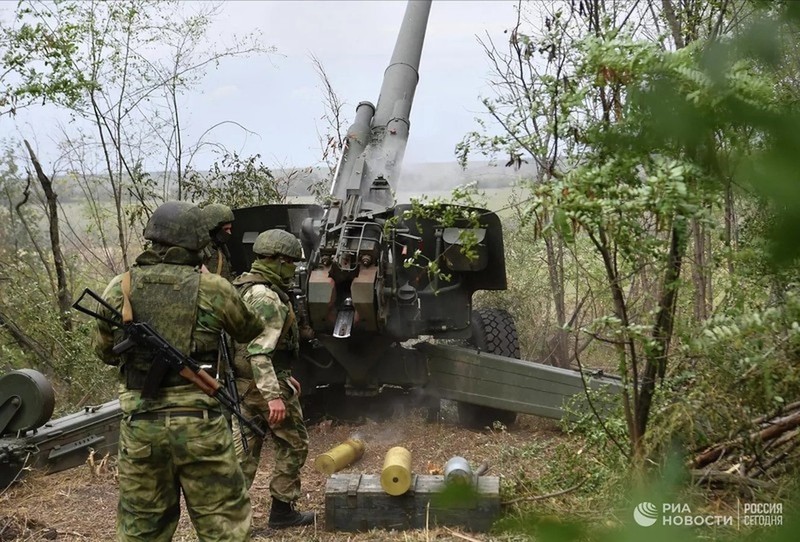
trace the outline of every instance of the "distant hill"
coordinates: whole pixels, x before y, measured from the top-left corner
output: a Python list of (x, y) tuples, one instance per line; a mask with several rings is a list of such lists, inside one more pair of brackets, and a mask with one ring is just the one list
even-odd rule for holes
[(532, 179), (536, 173), (536, 165), (524, 164), (519, 170), (501, 165), (494, 165), (489, 162), (471, 162), (466, 170), (462, 170), (456, 162), (443, 163), (410, 164), (404, 165), (397, 193), (410, 192), (423, 192), (429, 190), (448, 191), (458, 186), (470, 183), (475, 183), (478, 190), (510, 187), (521, 179)]
[[(471, 162), (464, 171), (456, 162), (404, 164), (397, 188), (398, 195), (416, 194), (433, 191), (438, 192), (446, 192), (464, 184), (475, 183), (478, 190), (502, 188), (510, 187), (521, 179), (530, 179), (536, 175), (536, 165), (525, 164), (518, 170), (484, 161), (482, 162)], [(329, 173), (323, 167), (296, 174), (288, 194), (293, 197), (309, 196), (308, 187), (324, 178)], [(276, 177), (287, 176), (291, 171), (279, 170), (272, 170)]]
[[(467, 170), (463, 170), (456, 162), (424, 163), (410, 163), (403, 166), (400, 180), (397, 187), (398, 199), (406, 199), (411, 195), (434, 192), (438, 193), (449, 192), (459, 186), (475, 182), (477, 190), (484, 190), (510, 187), (520, 180), (533, 178), (536, 173), (535, 165), (525, 164), (518, 170), (484, 161), (469, 163)], [(273, 169), (272, 173), (277, 178), (285, 178), (294, 174), (288, 195), (291, 199), (299, 198), (304, 199), (310, 197), (309, 187), (327, 177), (329, 173), (326, 167), (317, 167), (292, 170)], [(77, 183), (70, 182), (70, 175), (54, 177), (60, 200), (64, 202), (75, 202), (83, 200), (85, 196)], [(163, 173), (151, 172), (153, 179), (163, 179)], [(96, 175), (96, 180), (102, 184), (103, 175)], [(109, 194), (100, 196), (101, 199), (111, 198)]]

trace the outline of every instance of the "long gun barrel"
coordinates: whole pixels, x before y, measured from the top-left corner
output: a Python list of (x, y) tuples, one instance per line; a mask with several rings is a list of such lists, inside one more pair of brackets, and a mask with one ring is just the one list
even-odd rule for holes
[[(126, 339), (114, 346), (114, 354), (120, 354), (137, 345), (157, 350), (161, 355), (157, 357), (159, 366), (155, 367), (156, 373), (164, 373), (170, 369), (176, 370), (183, 378), (192, 383), (218, 402), (238, 418), (240, 422), (262, 438), (266, 436), (265, 431), (240, 414), (238, 405), (223, 386), (190, 357), (185, 355), (174, 347), (148, 324), (143, 322), (122, 323), (122, 314), (94, 292), (87, 288), (72, 306), (81, 312), (124, 330)], [(85, 307), (81, 303), (85, 296), (89, 296), (109, 311), (115, 318), (107, 318)], [(153, 383), (157, 384), (161, 378), (151, 379), (149, 374), (142, 393), (142, 397), (153, 396), (155, 391), (151, 387)]]
[(361, 102), (357, 107), (355, 121), (348, 131), (346, 144), (331, 191), (333, 197), (342, 201), (359, 197), (356, 212), (365, 204), (387, 208), (394, 205), (393, 191), (395, 190), (409, 134), (411, 108), (419, 77), (418, 72), (426, 28), (432, 0), (411, 0), (408, 4), (389, 66), (386, 70), (380, 92), (377, 108), (369, 102)]

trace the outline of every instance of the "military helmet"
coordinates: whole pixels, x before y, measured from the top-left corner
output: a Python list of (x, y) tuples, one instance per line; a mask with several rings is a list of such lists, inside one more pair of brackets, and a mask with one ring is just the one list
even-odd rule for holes
[(304, 259), (300, 241), (292, 234), (284, 230), (276, 229), (272, 229), (260, 233), (253, 244), (253, 252), (258, 255), (263, 256), (270, 256), (281, 255), (296, 260), (302, 260)]
[(204, 248), (210, 241), (205, 217), (200, 208), (191, 203), (183, 201), (168, 201), (159, 206), (152, 214), (144, 230), (143, 234), (146, 239), (166, 245), (182, 247), (188, 250), (198, 251)]
[(234, 215), (230, 207), (226, 205), (218, 203), (211, 203), (202, 208), (203, 215), (206, 217), (207, 224), (207, 228), (210, 232), (216, 229), (221, 225), (234, 222)]

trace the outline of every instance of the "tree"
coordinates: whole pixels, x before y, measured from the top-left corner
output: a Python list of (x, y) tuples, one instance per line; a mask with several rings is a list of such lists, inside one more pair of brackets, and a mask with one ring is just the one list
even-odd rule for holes
[(346, 141), (346, 130), (347, 118), (343, 112), (345, 104), (336, 92), (328, 75), (319, 59), (312, 55), (311, 59), (322, 86), (324, 110), (321, 119), (325, 124), (323, 133), (318, 135), (322, 152), (322, 161), (326, 164), (328, 172), (328, 179), (312, 185), (310, 189), (317, 199), (321, 199), (329, 192), (336, 173), (336, 169), (343, 154)]
[(226, 154), (213, 164), (207, 175), (188, 169), (185, 179), (187, 192), (192, 199), (202, 205), (210, 203), (221, 203), (233, 208), (253, 206), (286, 201), (286, 192), (282, 193), (273, 174), (260, 160), (260, 155), (241, 157), (236, 153)]
[[(516, 22), (508, 32), (508, 51), (501, 50), (489, 35), (481, 42), (493, 72), (492, 85), (497, 95), (482, 100), (490, 116), (500, 127), (500, 134), (487, 134), (486, 125), (481, 120), (482, 130), (469, 133), (457, 148), (458, 158), (464, 167), (471, 152), (478, 151), (491, 156), (502, 155), (506, 166), (515, 166), (530, 160), (537, 165), (537, 177), (531, 180), (532, 185), (553, 182), (562, 177), (566, 156), (578, 161), (585, 150), (585, 143), (573, 133), (565, 118), (572, 112), (577, 115), (601, 115), (599, 108), (612, 108), (614, 96), (599, 95), (597, 104), (586, 103), (574, 90), (578, 58), (574, 51), (583, 35), (613, 35), (634, 19), (639, 19), (646, 14), (645, 6), (618, 4), (611, 6), (599, 1), (580, 2), (580, 6), (559, 1), (548, 5), (519, 3)], [(540, 222), (535, 226), (544, 246), (555, 321), (548, 357), (561, 367), (570, 366), (570, 322), (580, 321), (579, 311), (568, 314), (566, 293), (570, 279), (565, 268), (566, 248), (563, 237), (552, 230), (555, 218), (544, 211), (536, 219)], [(582, 350), (587, 344), (575, 344), (575, 352)]]
[[(526, 210), (529, 223), (546, 236), (556, 236), (573, 249), (577, 284), (589, 284), (597, 270), (603, 273), (607, 313), (581, 328), (584, 333), (613, 348), (627, 390), (623, 397), (630, 444), (626, 454), (640, 459), (657, 382), (665, 376), (676, 322), (683, 269), (692, 234), (713, 223), (712, 210), (725, 205), (726, 187), (755, 164), (749, 159), (782, 129), (772, 124), (778, 110), (784, 119), (794, 119), (790, 102), (776, 93), (775, 70), (733, 37), (745, 29), (739, 14), (750, 2), (682, 3), (683, 12), (666, 0), (659, 2), (621, 4), (627, 11), (612, 12), (605, 2), (562, 3), (541, 18), (539, 34), (524, 34), (519, 24), (511, 34), (512, 54), (502, 57), (499, 98), (484, 101), (501, 128), (501, 136), (477, 132), (467, 136), (461, 149), (462, 157), (474, 149), (506, 155), (512, 163), (519, 157), (531, 156), (545, 173), (532, 185)], [(666, 21), (677, 46), (666, 47), (659, 30)], [(579, 21), (585, 21), (590, 32), (578, 33)], [(705, 253), (700, 244), (706, 234), (694, 236), (699, 251)], [(658, 15), (644, 25), (648, 11)], [(496, 47), (486, 48), (497, 59)]]
[[(43, 192), (46, 198), (47, 218), (51, 252), (53, 256), (53, 265), (57, 283), (56, 290), (59, 313), (65, 330), (69, 331), (72, 327), (70, 319), (70, 311), (72, 299), (67, 280), (61, 241), (60, 225), (58, 216), (57, 197), (51, 180), (44, 171), (28, 140), (24, 142)], [(43, 263), (47, 264), (47, 260), (43, 259)]]
[(132, 232), (138, 232), (152, 209), (167, 198), (184, 199), (184, 172), (189, 169), (196, 148), (208, 142), (186, 143), (183, 131), (180, 98), (200, 81), (207, 68), (229, 58), (273, 52), (273, 48), (262, 45), (258, 35), (238, 37), (231, 46), (208, 45), (208, 36), (220, 5), (204, 3), (158, 2), (147, 0), (127, 0), (119, 2), (43, 2), (32, 0), (20, 3), (15, 22), (2, 28), (3, 41), (8, 50), (2, 60), (7, 79), (15, 82), (7, 92), (16, 103), (42, 101), (64, 108), (83, 121), (84, 130), (80, 136), (65, 138), (64, 154), (74, 165), (76, 156), (86, 157), (93, 165), (102, 165), (108, 194), (113, 202), (116, 242), (123, 267), (127, 267)]
[[(182, 98), (195, 88), (207, 70), (228, 58), (271, 53), (257, 35), (237, 37), (232, 44), (223, 47), (208, 39), (221, 4), (125, 0), (117, 2), (75, 1), (44, 2), (23, 0), (17, 6), (14, 21), (0, 24), (0, 82), (0, 114), (12, 115), (24, 107), (48, 107), (69, 112), (72, 122), (62, 129), (62, 157), (47, 165), (34, 143), (25, 145), (32, 167), (27, 177), (20, 174), (20, 159), (8, 160), (8, 171), (0, 172), (3, 238), (0, 242), (3, 283), (0, 298), (0, 332), (10, 365), (42, 367), (55, 374), (56, 387), (65, 386), (83, 400), (95, 391), (108, 389), (109, 380), (89, 364), (88, 325), (76, 319), (68, 333), (72, 289), (77, 282), (98, 287), (110, 270), (115, 273), (130, 266), (129, 251), (139, 249), (142, 226), (151, 212), (162, 200), (187, 197), (185, 176), (199, 147), (211, 144), (214, 125), (196, 142), (186, 141)], [(236, 157), (246, 178), (252, 173), (268, 176), (269, 170), (255, 158)]]

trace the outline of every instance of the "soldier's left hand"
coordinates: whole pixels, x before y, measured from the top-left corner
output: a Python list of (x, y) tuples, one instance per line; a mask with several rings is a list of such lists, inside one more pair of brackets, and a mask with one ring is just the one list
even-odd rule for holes
[(285, 405), (281, 397), (268, 401), (269, 412), (268, 417), (268, 424), (272, 427), (279, 425), (284, 420), (286, 413)]

